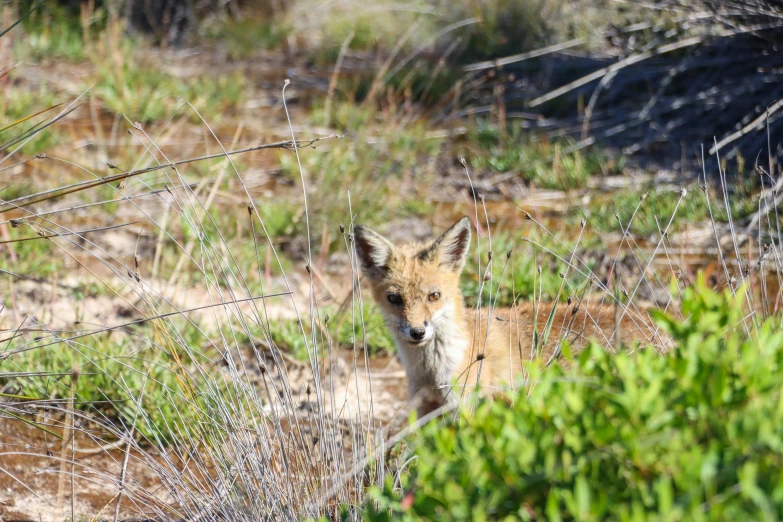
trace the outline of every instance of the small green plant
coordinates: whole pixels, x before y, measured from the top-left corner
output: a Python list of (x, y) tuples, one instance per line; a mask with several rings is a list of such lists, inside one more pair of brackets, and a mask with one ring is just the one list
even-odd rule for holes
[[(554, 262), (552, 256), (537, 251), (530, 241), (518, 239), (507, 233), (493, 234), (492, 243), (493, 255), (491, 277), (486, 268), (488, 263), (486, 251), (488, 247), (486, 241), (482, 245), (481, 264), (481, 275), (476, 270), (478, 242), (474, 242), (472, 254), (466, 270), (462, 273), (461, 286), (468, 306), (484, 306), (503, 307), (510, 306), (516, 302), (532, 301), (540, 298), (544, 301), (555, 299), (563, 281), (558, 274), (564, 272), (564, 267)], [(565, 286), (560, 299), (565, 300), (575, 291), (581, 290), (586, 283), (586, 279), (574, 271), (569, 271), (568, 280), (570, 287)], [(540, 242), (541, 238), (532, 235), (531, 239)], [(542, 271), (538, 271), (538, 264), (542, 264)], [(547, 243), (547, 247), (557, 248)], [(482, 297), (479, 301), (479, 291)]]
[(505, 399), (483, 403), (474, 413), (464, 412), (455, 420), (426, 426), (414, 442), (417, 459), (396, 478), (403, 491), (395, 486), (395, 477), (388, 476), (384, 488), (374, 488), (364, 518), (372, 520), (774, 520), (783, 513), (783, 490), (779, 470), (783, 462), (783, 391), (783, 335), (771, 320), (745, 334), (741, 297), (709, 291), (701, 278), (696, 286), (685, 289), (682, 306), (685, 322), (656, 311), (655, 319), (676, 345), (665, 357), (650, 348), (612, 356), (595, 344), (576, 358), (570, 368), (531, 366), (532, 387)]
[[(48, 277), (62, 269), (65, 265), (59, 251), (59, 247), (49, 239), (38, 236), (38, 229), (27, 226), (20, 226), (16, 228), (9, 227), (8, 240), (15, 241), (2, 246), (2, 254), (0, 258), (0, 268), (21, 276), (44, 278)], [(14, 195), (3, 190), (0, 194), (0, 199)], [(16, 240), (32, 238), (32, 239), (21, 241)]]
[[(157, 337), (163, 342), (158, 347), (151, 343), (141, 347), (133, 337), (107, 332), (24, 352), (7, 360), (3, 365), (3, 370), (31, 372), (33, 376), (18, 378), (0, 378), (0, 384), (19, 390), (20, 395), (54, 401), (76, 397), (76, 407), (114, 422), (121, 421), (128, 426), (134, 423), (139, 433), (148, 438), (160, 437), (171, 440), (173, 426), (188, 426), (196, 421), (202, 401), (192, 388), (194, 380), (187, 373), (194, 370), (191, 360), (167, 334)], [(181, 408), (176, 405), (188, 402), (191, 408)], [(137, 412), (136, 401), (141, 401), (142, 409)]]
[(270, 17), (251, 17), (246, 15), (239, 20), (219, 20), (211, 23), (207, 19), (200, 29), (206, 41), (224, 46), (229, 59), (234, 60), (246, 59), (266, 50), (279, 48), (286, 38), (290, 29), (284, 22)]
[[(677, 232), (689, 224), (704, 224), (710, 221), (710, 206), (712, 210), (712, 217), (718, 222), (726, 222), (728, 218), (723, 198), (710, 190), (708, 203), (706, 194), (696, 185), (687, 186), (685, 196), (681, 198), (681, 191), (676, 189), (658, 190), (653, 185), (644, 190), (624, 190), (607, 197), (598, 196), (590, 206), (589, 212), (585, 212), (583, 208), (574, 208), (571, 213), (573, 221), (586, 218), (591, 229), (600, 232), (620, 232), (619, 216), (623, 228), (636, 235), (647, 236), (659, 234), (668, 228), (669, 233)], [(731, 196), (729, 206), (734, 220), (740, 219), (759, 209), (749, 186)]]
[(50, 60), (61, 59), (71, 62), (83, 60), (87, 57), (88, 49), (85, 45), (85, 37), (82, 23), (88, 23), (94, 38), (106, 26), (107, 16), (105, 9), (99, 8), (88, 14), (84, 11), (82, 20), (67, 9), (52, 2), (47, 2), (28, 17), (23, 24), (26, 34), (24, 38), (19, 38), (14, 42), (15, 54), (18, 59)]
[(467, 136), (471, 146), (470, 158), (474, 168), (506, 173), (518, 173), (520, 177), (541, 188), (560, 190), (570, 190), (583, 188), (591, 176), (617, 171), (621, 168), (596, 148), (585, 152), (577, 150), (570, 152), (565, 151), (563, 142), (532, 141), (520, 126), (512, 125), (505, 131), (495, 125), (482, 123)]
[[(108, 59), (95, 59), (98, 79), (93, 91), (112, 112), (124, 114), (132, 120), (144, 122), (159, 121), (168, 117), (181, 105), (187, 101), (196, 107), (202, 115), (210, 121), (217, 119), (225, 112), (232, 110), (238, 105), (244, 95), (245, 77), (238, 73), (226, 75), (204, 75), (191, 79), (182, 79), (163, 71), (159, 66), (138, 61), (127, 48), (124, 52), (125, 58), (118, 64)], [(195, 122), (199, 119), (190, 111), (186, 111)]]
[[(366, 348), (370, 356), (385, 353), (393, 353), (395, 349), (394, 341), (378, 308), (373, 304), (365, 303), (362, 307), (362, 315), (358, 314), (359, 310), (357, 305), (354, 311), (356, 315), (352, 317), (350, 308), (341, 315), (334, 306), (326, 307), (320, 313), (321, 326), (318, 337), (327, 332), (331, 339), (336, 342), (335, 348), (356, 347), (360, 349)], [(298, 320), (277, 320), (271, 327), (271, 336), (273, 341), (278, 347), (300, 360), (307, 360), (311, 336), (310, 323), (305, 320), (301, 327)], [(323, 347), (329, 344), (323, 339), (318, 343)], [(303, 329), (307, 340), (303, 336)]]
[(352, 317), (349, 309), (338, 325), (337, 338), (341, 345), (362, 347), (366, 345), (369, 355), (375, 355), (381, 353), (392, 353), (396, 350), (394, 341), (382, 315), (375, 304), (363, 303), (361, 318), (358, 313), (358, 305), (354, 311), (356, 316)]
[(271, 327), (271, 338), (273, 342), (279, 349), (283, 350), (295, 358), (304, 361), (308, 359), (308, 350), (310, 337), (309, 324), (300, 323), (297, 319), (277, 319)]
[[(58, 144), (62, 139), (63, 133), (56, 126), (47, 128), (33, 134), (33, 129), (40, 126), (63, 109), (64, 105), (57, 106), (66, 97), (57, 97), (44, 83), (37, 88), (9, 88), (0, 95), (0, 130), (0, 144), (4, 144), (4, 149), (13, 150), (27, 139), (19, 140), (13, 139), (20, 136), (33, 136), (19, 151), (22, 155), (31, 156), (49, 149)], [(4, 200), (13, 199), (6, 196), (0, 195)]]

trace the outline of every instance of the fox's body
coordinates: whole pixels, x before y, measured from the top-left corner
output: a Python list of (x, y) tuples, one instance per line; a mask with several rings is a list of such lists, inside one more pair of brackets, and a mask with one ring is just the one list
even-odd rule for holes
[[(356, 250), (374, 296), (396, 341), (399, 357), (406, 371), (409, 398), (416, 403), (420, 414), (425, 414), (443, 405), (453, 404), (462, 395), (462, 386), (472, 386), (479, 382), (486, 389), (492, 390), (515, 381), (521, 372), (523, 363), (534, 358), (534, 330), (543, 335), (553, 305), (549, 303), (538, 307), (526, 303), (503, 309), (487, 308), (478, 310), (466, 308), (458, 282), (466, 259), (471, 236), (469, 219), (464, 218), (431, 244), (412, 243), (396, 246), (366, 227), (358, 226), (355, 230)], [(546, 344), (538, 349), (538, 355), (549, 359), (561, 339), (567, 339), (574, 348), (581, 348), (591, 338), (617, 343), (614, 306), (596, 306), (559, 303), (556, 307), (550, 335)], [(621, 323), (622, 329), (631, 331), (632, 322), (627, 315)]]

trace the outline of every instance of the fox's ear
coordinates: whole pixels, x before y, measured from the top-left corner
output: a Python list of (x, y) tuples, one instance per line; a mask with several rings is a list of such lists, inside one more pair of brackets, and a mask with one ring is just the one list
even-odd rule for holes
[(471, 224), (468, 217), (463, 217), (437, 239), (421, 254), (430, 259), (438, 261), (440, 265), (461, 273), (465, 265), (467, 258), (471, 237)]
[(382, 278), (388, 270), (388, 264), (394, 249), (393, 245), (385, 238), (363, 225), (358, 225), (354, 229), (355, 248), (364, 274), (371, 280), (376, 280)]

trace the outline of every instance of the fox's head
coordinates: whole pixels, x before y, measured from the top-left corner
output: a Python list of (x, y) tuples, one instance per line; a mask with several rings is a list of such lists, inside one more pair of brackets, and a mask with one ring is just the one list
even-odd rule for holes
[(380, 235), (364, 226), (355, 226), (354, 233), (356, 250), (363, 272), (371, 287), (375, 301), (381, 309), (391, 330), (399, 341), (412, 345), (424, 345), (434, 337), (441, 326), (449, 323), (463, 312), (463, 299), (459, 284), (459, 278), (465, 264), (471, 238), (471, 226), (468, 218), (464, 217), (442, 235), (430, 244), (413, 243), (396, 246)]

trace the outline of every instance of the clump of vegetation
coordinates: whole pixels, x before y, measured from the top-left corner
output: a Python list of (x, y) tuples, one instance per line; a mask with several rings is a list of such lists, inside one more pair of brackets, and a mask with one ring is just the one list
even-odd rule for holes
[[(535, 233), (525, 239), (505, 233), (493, 234), (492, 243), (493, 256), (491, 274), (487, 270), (488, 263), (487, 254), (488, 248), (486, 239), (480, 249), (477, 241), (472, 245), (473, 251), (466, 269), (462, 274), (461, 285), (468, 306), (475, 307), (478, 303), (482, 306), (503, 307), (511, 306), (515, 303), (540, 299), (546, 302), (556, 298), (561, 287), (560, 299), (565, 300), (575, 292), (583, 290), (587, 283), (587, 279), (576, 271), (569, 270), (566, 285), (558, 274), (566, 272), (564, 263), (559, 266), (555, 258), (535, 247), (530, 240), (559, 252), (563, 248)], [(481, 257), (481, 275), (477, 270), (477, 256)]]
[[(674, 189), (660, 190), (653, 186), (643, 190), (633, 189), (620, 191), (607, 197), (596, 197), (586, 212), (584, 208), (574, 208), (570, 214), (577, 219), (587, 218), (591, 229), (600, 232), (620, 232), (619, 218), (623, 228), (636, 235), (647, 236), (659, 234), (668, 229), (669, 233), (677, 232), (690, 224), (706, 224), (712, 219), (722, 223), (728, 221), (728, 214), (723, 197), (711, 191), (708, 195), (697, 185), (689, 185), (684, 196), (681, 190)], [(757, 210), (757, 200), (754, 195), (755, 190), (748, 186), (742, 186), (729, 198), (729, 209), (734, 220), (742, 219)]]
[[(101, 418), (134, 427), (147, 439), (171, 440), (173, 426), (191, 426), (203, 412), (198, 411), (203, 404), (193, 387), (195, 380), (188, 374), (194, 369), (191, 356), (183, 351), (167, 332), (161, 332), (160, 345), (149, 342), (144, 346), (126, 335), (108, 332), (103, 335), (92, 335), (27, 351), (10, 360), (3, 369), (30, 372), (30, 376), (20, 379), (0, 377), (0, 383), (27, 399), (57, 401), (75, 399), (76, 407)], [(198, 338), (197, 332), (191, 328), (189, 342)], [(183, 409), (182, 404), (190, 405)]]
[[(10, 88), (3, 91), (0, 95), (0, 141), (3, 150), (13, 150), (26, 139), (31, 137), (20, 150), (21, 154), (31, 156), (55, 146), (61, 141), (63, 133), (60, 129), (51, 127), (42, 129), (42, 124), (48, 119), (57, 115), (64, 107), (61, 103), (63, 99), (59, 97), (50, 89), (42, 83), (38, 88), (30, 89)], [(14, 139), (21, 136), (25, 136), (23, 140)], [(13, 199), (0, 195), (0, 198)], [(35, 128), (39, 129), (36, 133)]]
[[(107, 25), (108, 17), (105, 9), (97, 9), (90, 13), (84, 11), (81, 17), (75, 16), (67, 9), (49, 1), (45, 7), (34, 11), (22, 22), (26, 35), (14, 39), (15, 54), (19, 58), (46, 61), (58, 59), (74, 62), (85, 60), (88, 56), (90, 45)], [(28, 8), (19, 7), (20, 14)], [(21, 2), (22, 5), (31, 3)]]
[(474, 18), (476, 22), (469, 25), (459, 32), (462, 42), (456, 58), (462, 62), (492, 59), (526, 51), (547, 44), (550, 40), (558, 37), (553, 30), (553, 24), (558, 18), (552, 14), (553, 2), (537, 0), (496, 0), (490, 1), (470, 0), (465, 2), (447, 3), (444, 7), (449, 20), (454, 22)]
[(270, 332), (271, 340), (279, 349), (283, 350), (295, 358), (304, 361), (308, 360), (308, 347), (312, 350), (308, 340), (310, 339), (309, 325), (294, 319), (287, 320), (279, 318), (271, 328)]
[[(2, 255), (4, 260), (0, 267), (21, 276), (42, 278), (51, 276), (63, 268), (65, 264), (62, 256), (58, 254), (59, 247), (50, 239), (39, 237), (37, 228), (29, 226), (20, 226), (15, 228), (9, 227), (7, 236), (1, 236), (3, 241), (11, 241), (3, 246), (4, 251)], [(16, 194), (12, 191), (0, 189), (0, 199), (12, 199)], [(5, 306), (11, 306), (10, 295), (6, 295), (4, 301)], [(41, 230), (42, 235), (47, 233)]]
[(444, 2), (440, 4), (442, 19), (446, 25), (469, 19), (475, 19), (475, 23), (467, 25), (454, 33), (462, 41), (452, 59), (459, 63), (469, 63), (514, 55), (555, 43), (578, 38), (584, 39), (580, 47), (589, 48), (602, 42), (594, 28), (609, 25), (623, 26), (644, 20), (645, 12), (638, 7), (604, 0), (592, 1), (563, 2), (555, 0), (468, 0), (461, 2)]
[[(344, 137), (326, 142), (315, 149), (302, 149), (299, 153), (304, 172), (310, 210), (310, 229), (316, 234), (325, 229), (330, 234), (329, 243), (343, 245), (343, 238), (336, 233), (338, 224), (348, 222), (349, 197), (356, 218), (369, 225), (375, 225), (389, 219), (422, 214), (429, 211), (426, 201), (435, 173), (431, 160), (442, 147), (442, 141), (426, 138), (426, 128), (417, 122), (406, 124), (387, 119), (383, 134), (377, 133), (377, 127), (365, 123), (386, 117), (371, 107), (349, 108), (347, 104), (338, 104), (333, 113), (334, 120)], [(292, 183), (300, 185), (299, 163), (291, 151), (282, 151), (279, 156), (283, 176)], [(294, 233), (303, 233), (303, 219), (294, 229)], [(323, 113), (317, 109), (313, 118), (320, 120)]]
[(554, 366), (542, 372), (532, 368), (532, 387), (518, 395), (480, 405), (474, 413), (463, 412), (456, 420), (426, 427), (414, 443), (417, 458), (411, 461), (412, 473), (399, 473), (401, 492), (390, 475), (384, 488), (374, 488), (366, 520), (537, 520), (687, 520), (768, 519), (783, 510), (779, 469), (783, 461), (783, 411), (780, 407), (783, 372), (783, 335), (771, 320), (753, 329), (749, 337), (744, 330), (741, 297), (714, 293), (700, 280), (697, 286), (686, 288), (682, 304), (685, 322), (654, 311), (657, 322), (677, 346), (664, 357), (651, 348), (612, 356), (595, 344), (575, 359), (570, 369)]
[(483, 122), (468, 134), (472, 167), (503, 173), (515, 173), (532, 184), (542, 188), (560, 190), (571, 190), (585, 187), (591, 176), (617, 173), (623, 166), (613, 161), (598, 149), (568, 151), (567, 143), (534, 140), (520, 125), (512, 124), (508, 128)]
[[(324, 307), (320, 312), (319, 347), (324, 348), (330, 345), (323, 336), (327, 333), (334, 344), (334, 349), (355, 347), (359, 349), (366, 349), (369, 355), (390, 354), (396, 350), (394, 341), (377, 306), (364, 302), (360, 316), (358, 304), (353, 311), (353, 316), (350, 309), (341, 312), (334, 306)], [(308, 360), (308, 348), (312, 350), (309, 341), (312, 337), (309, 320), (301, 323), (296, 320), (278, 320), (271, 328), (271, 337), (276, 346), (299, 360)]]
[(286, 39), (290, 30), (287, 24), (282, 20), (275, 19), (269, 16), (252, 16), (252, 13), (246, 13), (239, 19), (228, 19), (208, 20), (201, 26), (199, 31), (205, 40), (224, 49), (230, 60), (239, 60), (249, 58), (265, 51), (278, 49), (285, 44)]
[[(131, 120), (145, 122), (160, 121), (168, 117), (185, 102), (189, 102), (212, 121), (219, 120), (221, 115), (236, 108), (244, 96), (246, 84), (244, 76), (238, 73), (222, 75), (204, 75), (191, 79), (182, 79), (165, 72), (158, 66), (147, 64), (128, 54), (118, 64), (111, 60), (95, 60), (98, 80), (94, 88), (95, 93), (110, 111), (126, 115)], [(193, 121), (198, 121), (196, 116), (192, 114)]]
[(396, 350), (394, 341), (382, 315), (375, 304), (363, 303), (360, 316), (358, 306), (354, 308), (353, 317), (350, 310), (345, 312), (344, 317), (340, 318), (336, 327), (337, 331), (337, 338), (341, 345), (348, 346), (366, 347), (370, 355), (382, 353), (392, 353)]

